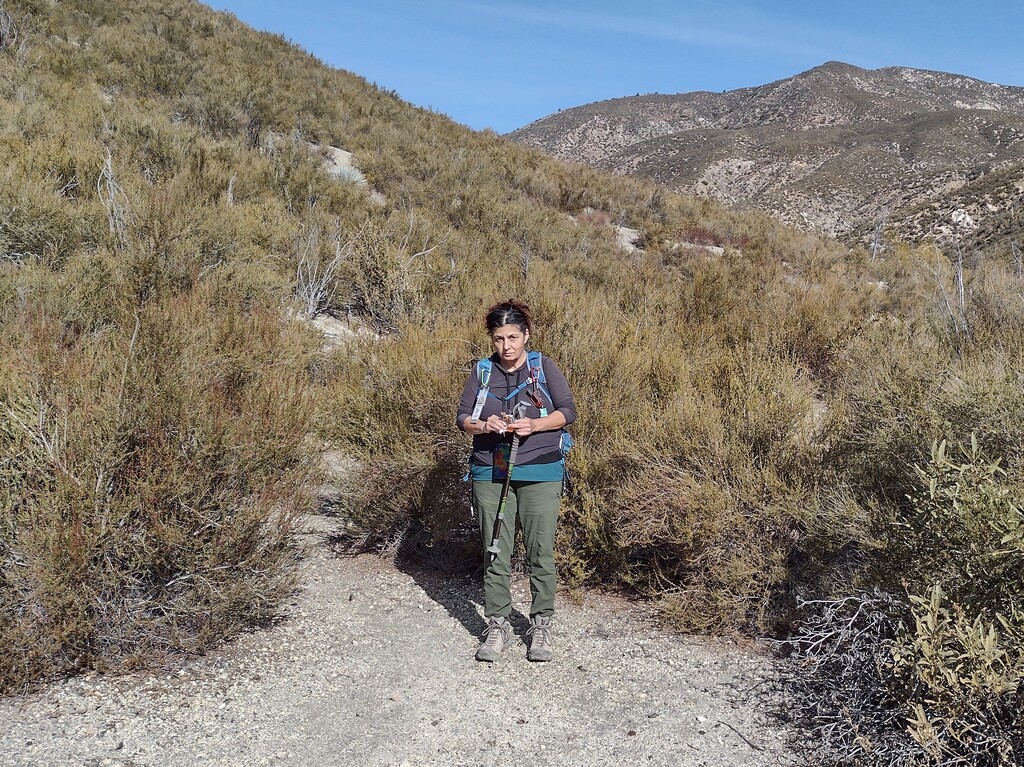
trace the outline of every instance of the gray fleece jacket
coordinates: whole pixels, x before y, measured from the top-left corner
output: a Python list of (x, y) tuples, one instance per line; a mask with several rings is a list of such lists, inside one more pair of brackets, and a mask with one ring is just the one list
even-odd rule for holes
[[(540, 412), (527, 393), (531, 387), (524, 387), (512, 400), (504, 401), (506, 396), (530, 377), (527, 362), (510, 372), (503, 370), (495, 354), (491, 358), (492, 370), (489, 382), (489, 391), (493, 396), (487, 398), (480, 419), (485, 420), (491, 415), (511, 412), (520, 401), (527, 405), (522, 417), (539, 418)], [(546, 380), (544, 385), (551, 397), (551, 405), (542, 394), (541, 400), (548, 406), (549, 414), (557, 410), (563, 414), (567, 426), (576, 420), (576, 407), (566, 379), (555, 363), (546, 356), (542, 356), (542, 365)], [(562, 457), (559, 444), (561, 435), (559, 430), (534, 433), (521, 438), (516, 465), (548, 463), (559, 461)], [(492, 450), (503, 438), (497, 434), (473, 435), (473, 450), (470, 462), (476, 465), (492, 465)], [(459, 404), (456, 419), (459, 426), (472, 414), (478, 388), (475, 364), (465, 385)]]

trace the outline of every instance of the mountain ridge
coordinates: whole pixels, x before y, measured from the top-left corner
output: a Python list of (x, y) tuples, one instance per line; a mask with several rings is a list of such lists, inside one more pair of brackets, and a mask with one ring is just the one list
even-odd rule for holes
[[(849, 240), (865, 240), (881, 221), (899, 239), (965, 239), (983, 247), (1004, 240), (1013, 233), (1021, 190), (1012, 185), (995, 196), (957, 197), (955, 208), (949, 195), (993, 170), (1024, 166), (1024, 88), (988, 83), (962, 75), (898, 66), (869, 70), (833, 61), (784, 79), (759, 86), (718, 93), (648, 94), (603, 101), (564, 110), (512, 132), (508, 136), (559, 157), (619, 173), (649, 177), (677, 191), (711, 197), (727, 204), (764, 210), (789, 223)], [(929, 206), (942, 212), (925, 227), (915, 211)], [(976, 242), (979, 230), (986, 232), (984, 242)]]

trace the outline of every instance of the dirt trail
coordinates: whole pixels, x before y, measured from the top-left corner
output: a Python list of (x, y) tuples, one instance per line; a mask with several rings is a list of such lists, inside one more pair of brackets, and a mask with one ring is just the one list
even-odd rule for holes
[[(248, 635), (174, 673), (81, 677), (49, 686), (41, 692), (0, 702), (0, 764), (46, 766), (337, 765), (364, 767), (402, 765), (502, 765), (559, 767), (569, 765), (761, 766), (788, 761), (783, 732), (770, 726), (753, 700), (770, 667), (765, 658), (722, 641), (679, 638), (657, 629), (634, 607), (618, 599), (589, 595), (582, 605), (559, 604), (556, 660), (547, 664), (528, 663), (524, 645), (516, 645), (496, 664), (477, 663), (472, 656), (483, 624), (477, 579), (399, 570), (377, 557), (337, 557), (329, 547), (332, 520), (313, 516), (304, 535), (303, 587), (279, 625)], [(527, 626), (528, 582), (517, 581), (515, 628), (521, 636)]]

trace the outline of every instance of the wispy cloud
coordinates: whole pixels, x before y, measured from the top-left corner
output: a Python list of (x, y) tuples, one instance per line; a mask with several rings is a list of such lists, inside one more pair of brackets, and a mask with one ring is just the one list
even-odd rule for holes
[[(821, 38), (801, 25), (785, 24), (743, 7), (716, 3), (720, 20), (714, 23), (693, 19), (680, 19), (678, 6), (648, 7), (646, 16), (642, 16), (634, 9), (602, 11), (547, 6), (541, 7), (520, 3), (491, 3), (474, 0), (457, 0), (456, 5), (466, 12), (505, 19), (523, 26), (558, 28), (569, 30), (589, 29), (645, 39), (673, 42), (725, 51), (732, 50), (755, 51), (826, 58), (833, 55), (822, 47), (807, 41)], [(744, 26), (752, 28), (749, 33), (740, 31)]]

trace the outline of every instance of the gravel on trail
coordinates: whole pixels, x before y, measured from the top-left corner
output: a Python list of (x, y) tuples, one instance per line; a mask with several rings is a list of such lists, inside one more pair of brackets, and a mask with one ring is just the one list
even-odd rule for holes
[[(167, 672), (118, 675), (89, 674), (53, 683), (34, 693), (0, 700), (0, 764), (38, 767), (80, 765), (91, 767), (311, 765), (366, 767), (412, 765), (574, 766), (641, 765), (732, 767), (790, 763), (785, 732), (763, 712), (772, 662), (763, 655), (723, 640), (680, 637), (658, 628), (643, 609), (620, 598), (588, 593), (578, 605), (561, 598), (555, 620), (556, 656), (549, 664), (526, 661), (526, 645), (516, 641), (494, 665), (475, 661), (473, 656), (483, 624), (479, 578), (403, 568), (375, 556), (337, 556), (329, 546), (333, 519), (310, 516), (303, 538), (302, 587), (277, 625), (241, 637), (202, 658)], [(524, 638), (529, 606), (528, 579), (516, 581), (513, 626)]]

